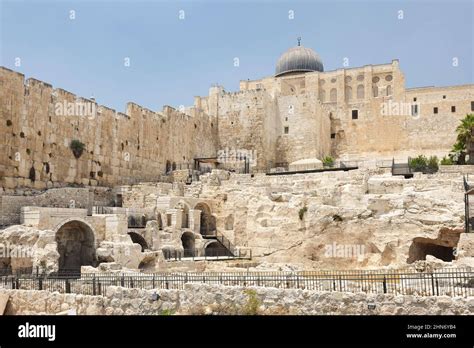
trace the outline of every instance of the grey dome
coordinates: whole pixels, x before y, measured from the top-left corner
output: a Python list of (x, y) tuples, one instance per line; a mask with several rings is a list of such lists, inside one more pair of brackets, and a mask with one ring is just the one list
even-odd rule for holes
[(321, 72), (324, 71), (322, 62), (320, 58), (316, 52), (312, 49), (301, 46), (297, 46), (287, 50), (286, 52), (281, 55), (278, 61), (276, 66), (275, 77), (281, 76), (288, 73), (301, 72), (306, 72), (317, 71)]

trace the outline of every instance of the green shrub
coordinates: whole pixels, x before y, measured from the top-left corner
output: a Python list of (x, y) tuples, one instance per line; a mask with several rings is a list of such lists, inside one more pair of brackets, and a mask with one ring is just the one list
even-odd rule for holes
[(334, 159), (330, 156), (325, 156), (322, 160), (324, 166), (328, 167), (332, 167), (334, 164)]
[(428, 161), (427, 157), (423, 155), (419, 155), (419, 156), (414, 158), (410, 158), (409, 163), (410, 168), (414, 171), (416, 172), (420, 172), (424, 170), (427, 166)]
[(160, 314), (160, 315), (167, 316), (172, 315), (174, 314), (174, 310), (170, 309), (165, 309), (161, 311)]
[(431, 156), (428, 161), (427, 166), (427, 167), (430, 172), (434, 172), (438, 171), (439, 167), (439, 161), (437, 157), (438, 156)]
[(306, 206), (305, 206), (299, 210), (299, 219), (302, 220), (303, 220), (304, 216), (307, 211), (308, 210)]
[(441, 165), (453, 165), (454, 163), (453, 159), (450, 157), (446, 157), (446, 156), (442, 158), (440, 162)]
[(261, 302), (257, 295), (256, 291), (252, 289), (246, 289), (244, 292), (248, 297), (247, 303), (244, 306), (242, 311), (244, 315), (257, 315), (261, 304)]
[(437, 157), (438, 156), (430, 156), (428, 159), (427, 157), (423, 155), (419, 155), (418, 157), (412, 158), (409, 161), (409, 165), (413, 172), (425, 172), (432, 173), (438, 171), (439, 166), (438, 165), (439, 161)]
[(85, 144), (80, 141), (75, 139), (76, 140), (72, 140), (70, 144), (70, 148), (72, 151), (76, 159), (80, 157), (82, 154), (85, 148)]

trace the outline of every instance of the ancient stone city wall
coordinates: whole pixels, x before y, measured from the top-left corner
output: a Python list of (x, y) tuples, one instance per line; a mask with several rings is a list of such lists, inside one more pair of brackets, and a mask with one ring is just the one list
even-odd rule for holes
[[(24, 75), (2, 67), (0, 73), (0, 188), (31, 187), (40, 189), (72, 184), (112, 186), (123, 183), (129, 183), (138, 180), (157, 180), (166, 170), (168, 161), (171, 170), (173, 163), (180, 164), (193, 163), (193, 157), (210, 157), (216, 154), (216, 138), (217, 126), (214, 119), (195, 108), (190, 109), (189, 114), (182, 113), (170, 107), (165, 107), (163, 112), (154, 112), (132, 103), (128, 103), (126, 113), (121, 113), (98, 104), (93, 100), (84, 99), (62, 89), (55, 89), (49, 84), (31, 78), (24, 81)], [(70, 146), (71, 140), (78, 140), (86, 146), (79, 159), (74, 156)]]
[[(105, 296), (92, 296), (77, 294), (63, 294), (55, 292), (28, 290), (10, 290), (0, 289), (0, 295), (9, 294), (10, 299), (6, 309), (6, 315), (54, 314), (73, 310), (79, 315), (149, 315), (180, 314), (263, 314), (325, 315), (468, 315), (474, 312), (474, 299), (470, 297), (426, 296), (382, 294), (323, 292), (295, 289), (259, 288), (248, 288), (199, 284), (186, 284), (184, 290), (155, 290), (127, 289), (119, 287), (108, 287)], [(159, 300), (153, 301), (152, 296), (155, 291), (159, 296)], [(369, 309), (369, 304), (375, 305), (375, 309)]]

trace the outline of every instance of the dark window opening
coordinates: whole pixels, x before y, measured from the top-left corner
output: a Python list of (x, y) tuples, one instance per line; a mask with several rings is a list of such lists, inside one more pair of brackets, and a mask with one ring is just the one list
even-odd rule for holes
[(414, 99), (413, 97), (413, 101), (416, 102), (417, 100), (416, 96)]
[(446, 99), (446, 95), (443, 95), (443, 99)]
[(454, 112), (452, 113), (456, 112), (456, 107), (455, 106), (451, 106), (451, 112)]
[(116, 207), (122, 207), (123, 201), (123, 199), (122, 194), (117, 194), (116, 197), (116, 203), (115, 201)]
[(330, 135), (331, 139), (334, 139), (336, 135), (335, 133), (331, 133), (331, 137)]
[(284, 134), (288, 134), (289, 132), (289, 127), (284, 127)]
[(471, 111), (474, 111), (474, 101), (471, 101)]
[(433, 114), (438, 114), (438, 107), (434, 107), (433, 112), (435, 113)]
[(358, 110), (352, 110), (352, 119), (358, 119)]
[(29, 173), (29, 179), (33, 182), (35, 181), (36, 177), (36, 175), (34, 167), (31, 167)]

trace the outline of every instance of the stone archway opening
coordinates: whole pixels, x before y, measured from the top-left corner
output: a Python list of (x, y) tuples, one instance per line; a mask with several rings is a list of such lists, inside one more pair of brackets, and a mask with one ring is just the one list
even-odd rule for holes
[(80, 221), (74, 220), (66, 223), (60, 227), (56, 233), (55, 240), (57, 244), (57, 249), (60, 256), (58, 262), (59, 273), (75, 273), (80, 272), (81, 266), (96, 266), (97, 262), (95, 244), (94, 231), (85, 223)]
[(128, 234), (130, 237), (133, 243), (139, 244), (141, 247), (141, 251), (143, 252), (148, 249), (149, 249), (148, 243), (146, 241), (141, 235), (135, 232), (129, 232)]
[(205, 246), (205, 256), (231, 256), (231, 253), (227, 249), (223, 247), (221, 243), (217, 241), (212, 241)]
[(421, 238), (423, 237), (414, 238), (412, 243), (409, 249), (407, 263), (412, 263), (421, 260), (426, 260), (426, 256), (430, 255), (446, 262), (450, 262), (455, 260), (455, 249), (459, 241), (460, 231), (447, 229), (442, 229), (437, 239)]
[(184, 232), (181, 237), (181, 240), (184, 251), (184, 257), (191, 257), (195, 255), (195, 237), (193, 233), (189, 232)]
[(198, 203), (195, 207), (195, 210), (199, 210), (201, 211), (200, 218), (200, 233), (205, 236), (215, 235), (216, 227), (216, 220), (214, 216), (212, 216), (211, 211), (209, 207), (206, 203), (200, 202), (202, 203)]
[(412, 245), (410, 246), (408, 263), (412, 263), (416, 261), (422, 260), (426, 260), (426, 256), (429, 255), (433, 256), (446, 262), (450, 262), (454, 260), (454, 251), (453, 247), (449, 247), (436, 244), (431, 242), (423, 241), (413, 241)]

